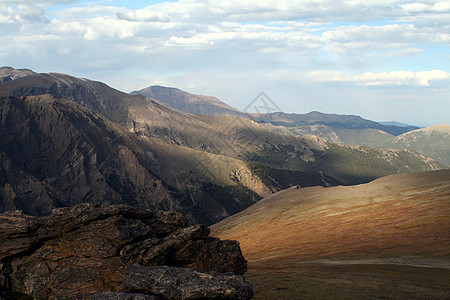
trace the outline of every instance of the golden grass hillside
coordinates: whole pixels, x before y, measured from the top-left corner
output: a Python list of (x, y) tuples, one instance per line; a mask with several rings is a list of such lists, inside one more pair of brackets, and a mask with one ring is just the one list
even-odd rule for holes
[(304, 259), (332, 258), (383, 257), (410, 255), (424, 255), (428, 257), (450, 257), (450, 169), (440, 171), (395, 175), (382, 178), (369, 183), (355, 186), (343, 186), (326, 188), (318, 187), (299, 189), (294, 187), (269, 196), (247, 209), (211, 227), (213, 235), (226, 239), (236, 239), (240, 241), (243, 253), (249, 260), (279, 256), (294, 256)]
[(354, 186), (299, 188), (294, 187), (269, 196), (247, 209), (211, 227), (213, 235), (222, 239), (235, 239), (239, 241), (244, 255), (249, 261), (248, 279), (255, 285), (256, 299), (450, 299), (450, 170), (435, 171), (387, 176), (366, 184)]

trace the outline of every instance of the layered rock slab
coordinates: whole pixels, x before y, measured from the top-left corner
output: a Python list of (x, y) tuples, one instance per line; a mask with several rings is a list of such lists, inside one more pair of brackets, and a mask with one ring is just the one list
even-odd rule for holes
[(27, 295), (39, 299), (77, 297), (86, 298), (102, 292), (126, 292), (131, 290), (124, 285), (126, 267), (131, 265), (152, 266), (169, 266), (181, 268), (188, 268), (202, 272), (210, 272), (243, 274), (246, 270), (246, 262), (241, 253), (238, 242), (234, 241), (223, 241), (209, 236), (209, 229), (201, 225), (189, 226), (187, 220), (179, 214), (166, 212), (154, 212), (150, 210), (120, 205), (99, 208), (88, 203), (70, 208), (55, 209), (48, 217), (32, 217), (17, 211), (0, 214), (0, 289), (6, 291), (10, 295)]

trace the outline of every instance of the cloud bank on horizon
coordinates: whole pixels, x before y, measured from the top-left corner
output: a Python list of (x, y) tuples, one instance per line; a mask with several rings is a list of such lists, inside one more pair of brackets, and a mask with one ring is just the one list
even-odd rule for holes
[(284, 0), (236, 0), (122, 1), (118, 0), (88, 1), (64, 0), (0, 0), (0, 34), (3, 42), (0, 46), (1, 65), (32, 69), (39, 72), (61, 72), (103, 81), (121, 90), (131, 91), (155, 84), (173, 86), (193, 92), (213, 95), (242, 110), (260, 91), (265, 91), (284, 111), (304, 113), (313, 110), (338, 113), (354, 114), (380, 121), (394, 120), (422, 125), (450, 122), (450, 1), (360, 0)]

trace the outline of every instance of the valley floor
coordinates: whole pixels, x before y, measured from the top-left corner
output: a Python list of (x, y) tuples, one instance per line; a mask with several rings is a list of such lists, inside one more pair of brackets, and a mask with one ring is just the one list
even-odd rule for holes
[[(450, 299), (450, 268), (445, 264), (440, 267), (434, 267), (422, 261), (423, 267), (407, 265), (402, 265), (393, 261), (382, 264), (378, 262), (367, 262), (357, 263), (353, 261), (334, 263), (330, 261), (324, 262), (298, 262), (286, 258), (280, 259), (249, 261), (249, 268), (245, 278), (253, 284), (255, 291), (255, 300), (272, 299), (394, 299)], [(435, 264), (440, 262), (431, 262)]]

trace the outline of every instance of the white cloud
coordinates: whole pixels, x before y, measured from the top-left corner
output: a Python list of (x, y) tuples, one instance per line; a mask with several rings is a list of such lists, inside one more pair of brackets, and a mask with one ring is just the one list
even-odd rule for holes
[(359, 83), (366, 85), (409, 85), (430, 86), (430, 81), (446, 79), (450, 78), (450, 73), (445, 72), (440, 70), (434, 70), (430, 71), (415, 72), (407, 71), (398, 71), (378, 73), (367, 72), (359, 76), (355, 76), (353, 80)]
[(170, 19), (168, 15), (162, 12), (149, 9), (141, 9), (143, 10), (128, 11), (123, 13), (121, 12), (117, 13), (117, 17), (124, 20), (136, 22), (166, 22), (170, 21)]
[[(165, 3), (155, 6), (168, 14), (185, 20), (198, 20), (239, 21), (265, 21), (284, 20), (307, 19), (312, 20), (324, 18), (328, 20), (330, 16), (351, 16), (358, 19), (361, 19), (362, 14), (355, 14), (354, 5), (349, 5), (344, 1), (333, 1), (329, 0), (323, 1), (312, 0), (294, 1), (290, 0), (278, 1), (270, 0), (262, 1), (250, 0), (246, 1), (234, 0), (228, 0), (216, 1), (209, 0), (205, 1), (187, 1), (171, 2)], [(366, 5), (360, 2), (359, 7)]]
[(403, 49), (395, 51), (389, 53), (389, 55), (394, 56), (399, 56), (412, 57), (416, 57), (420, 54), (424, 53), (424, 51), (423, 49), (415, 48), (407, 48)]
[(441, 43), (450, 41), (450, 32), (445, 28), (418, 27), (413, 24), (387, 24), (389, 25), (377, 26), (362, 25), (358, 26), (342, 26), (328, 31), (323, 34), (323, 37), (329, 42), (337, 42), (341, 43), (345, 42), (362, 41), (375, 41), (381, 44), (388, 43)]
[(3, 4), (0, 4), (0, 23), (7, 24), (17, 24), (26, 23), (43, 22), (47, 22), (46, 13), (44, 9), (36, 6), (20, 4), (16, 6), (12, 6)]
[(411, 13), (443, 12), (450, 12), (450, 2), (448, 1), (437, 1), (439, 2), (432, 1), (435, 3), (418, 3), (420, 2), (409, 3), (401, 5), (401, 6), (406, 12)]
[[(333, 1), (329, 0), (277, 1), (270, 0), (262, 1), (250, 1), (224, 0), (219, 2), (188, 0), (176, 2), (166, 2), (149, 6), (143, 9), (134, 10), (102, 5), (92, 5), (69, 8), (53, 13), (56, 17), (47, 28), (47, 32), (56, 32), (55, 27), (62, 28), (64, 23), (71, 27), (75, 23), (77, 28), (83, 28), (82, 36), (89, 40), (116, 37), (120, 39), (139, 37), (143, 41), (157, 37), (160, 44), (169, 46), (178, 45), (197, 48), (202, 45), (208, 47), (221, 41), (236, 41), (239, 45), (253, 43), (255, 52), (265, 53), (261, 49), (275, 49), (281, 47), (289, 51), (299, 47), (303, 49), (317, 49), (317, 47), (326, 47), (337, 55), (354, 57), (360, 55), (363, 59), (372, 54), (363, 52), (371, 49), (393, 47), (398, 48), (400, 42), (406, 47), (412, 48), (407, 44), (421, 42), (450, 42), (450, 35), (445, 28), (419, 28), (412, 24), (391, 24), (383, 26), (371, 26), (367, 25), (331, 27), (324, 23), (312, 23), (292, 21), (299, 18), (310, 20), (327, 20), (337, 16), (352, 21), (357, 14), (371, 19), (367, 11), (382, 10), (393, 6), (396, 13), (403, 1)], [(260, 24), (242, 24), (246, 20), (253, 21), (267, 20), (272, 22)], [(7, 14), (0, 16), (0, 21), (9, 22), (15, 19)], [(39, 1), (38, 3), (65, 3), (71, 1)], [(386, 18), (385, 14), (376, 16)], [(125, 24), (124, 20), (134, 24)], [(152, 26), (144, 24), (153, 22)], [(321, 36), (317, 31), (323, 32)]]
[(0, 3), (15, 4), (15, 5), (20, 4), (34, 5), (43, 6), (47, 6), (58, 5), (74, 3), (80, 1), (78, 0), (0, 0)]
[[(20, 1), (23, 9), (15, 9), (7, 5), (2, 7), (0, 22), (21, 24), (25, 36), (31, 36), (24, 29), (43, 35), (58, 35), (69, 34), (72, 38), (93, 41), (108, 41), (112, 39), (129, 40), (129, 49), (136, 51), (153, 48), (178, 47), (197, 49), (240, 49), (260, 55), (272, 55), (277, 60), (288, 55), (313, 55), (320, 49), (343, 59), (365, 62), (369, 58), (377, 59), (374, 55), (374, 50), (386, 51), (385, 56), (410, 56), (424, 51), (415, 43), (450, 43), (449, 26), (420, 26), (410, 23), (390, 24), (379, 26), (364, 25), (336, 26), (323, 21), (344, 19), (348, 21), (395, 16), (406, 17), (405, 12), (414, 10), (423, 12), (432, 9), (445, 12), (446, 7), (445, 2), (434, 3), (425, 2), (415, 8), (400, 0), (394, 1), (365, 1), (355, 0), (351, 1), (311, 0), (294, 1), (254, 0), (249, 1), (225, 0), (219, 2), (190, 0), (181, 0), (176, 2), (164, 2), (136, 10), (110, 6), (90, 4), (59, 10), (51, 14), (55, 17), (48, 21), (42, 8), (30, 5), (31, 1)], [(74, 1), (42, 1), (33, 1), (35, 5), (68, 3)], [(41, 21), (41, 23), (48, 22), (47, 26), (24, 27), (25, 19), (30, 23)], [(246, 23), (242, 21), (269, 21), (260, 23)], [(321, 21), (316, 24), (310, 20)], [(306, 21), (297, 21), (302, 17)], [(385, 10), (389, 11), (387, 16)]]
[(367, 72), (361, 75), (352, 75), (336, 70), (322, 70), (320, 71), (314, 71), (309, 73), (308, 76), (314, 80), (319, 81), (350, 82), (362, 85), (371, 86), (396, 86), (400, 85), (419, 86), (430, 86), (430, 81), (450, 79), (450, 73), (440, 70), (422, 71), (418, 72), (406, 71), (398, 71), (375, 73), (371, 72)]
[(104, 38), (112, 38), (125, 39), (130, 38), (134, 36), (138, 30), (138, 26), (133, 23), (121, 20), (115, 20), (111, 18), (101, 17), (90, 20), (87, 25), (85, 33), (83, 37), (87, 40), (96, 40)]
[(326, 45), (326, 49), (332, 52), (333, 54), (347, 62), (347, 66), (353, 64), (369, 67), (374, 66), (378, 63), (385, 61), (387, 57), (417, 57), (417, 54), (426, 52), (421, 48), (425, 44), (433, 44), (450, 45), (450, 25), (440, 25), (430, 22), (430, 25), (418, 24), (391, 24), (374, 26), (366, 25), (359, 25), (341, 26), (324, 31), (322, 35), (323, 41)]

